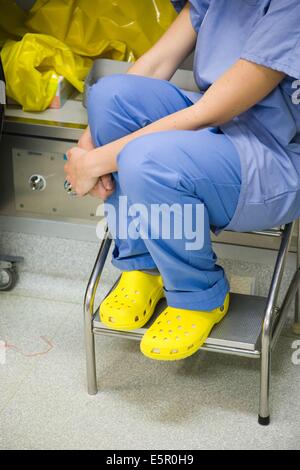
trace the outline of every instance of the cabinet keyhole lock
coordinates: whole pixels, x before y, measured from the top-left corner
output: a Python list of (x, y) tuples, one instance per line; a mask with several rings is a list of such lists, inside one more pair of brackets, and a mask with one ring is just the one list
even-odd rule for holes
[(29, 179), (29, 185), (31, 190), (34, 191), (43, 191), (46, 187), (46, 181), (44, 177), (40, 175), (32, 175)]

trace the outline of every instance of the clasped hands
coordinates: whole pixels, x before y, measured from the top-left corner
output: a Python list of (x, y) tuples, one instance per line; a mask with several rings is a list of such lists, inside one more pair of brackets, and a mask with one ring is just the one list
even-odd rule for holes
[[(77, 195), (82, 197), (88, 194), (95, 197), (105, 200), (114, 193), (115, 185), (111, 175), (94, 176), (93, 171), (94, 155), (90, 152), (94, 151), (94, 147), (89, 129), (87, 129), (78, 143), (78, 146), (70, 149), (66, 154), (68, 160), (64, 167), (64, 170), (66, 174), (66, 179), (72, 187), (72, 189)], [(105, 145), (102, 150), (105, 152)]]

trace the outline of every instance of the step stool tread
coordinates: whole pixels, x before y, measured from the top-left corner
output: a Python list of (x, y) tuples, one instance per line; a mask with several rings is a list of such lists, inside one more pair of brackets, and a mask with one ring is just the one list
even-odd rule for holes
[[(213, 329), (204, 346), (232, 348), (248, 351), (255, 351), (260, 349), (260, 338), (262, 326), (267, 299), (263, 297), (239, 294), (231, 294), (230, 310), (222, 322)], [(145, 327), (141, 329), (131, 331), (126, 333), (134, 335), (135, 339), (141, 338), (146, 331), (151, 325), (166, 306), (166, 301), (163, 299), (157, 306), (155, 313)], [(95, 333), (99, 334), (112, 332), (113, 335), (118, 334), (118, 331), (112, 330), (101, 322), (99, 318), (99, 311), (97, 311), (93, 323)], [(124, 336), (124, 332), (120, 332), (120, 336)]]

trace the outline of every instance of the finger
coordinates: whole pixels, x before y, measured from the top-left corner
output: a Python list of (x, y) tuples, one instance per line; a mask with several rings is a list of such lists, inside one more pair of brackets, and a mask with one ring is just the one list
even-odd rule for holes
[(115, 191), (111, 190), (113, 191), (108, 191), (105, 189), (101, 180), (99, 180), (96, 186), (91, 190), (90, 195), (94, 197), (102, 199), (104, 201)]
[(85, 190), (80, 186), (82, 185), (74, 185), (76, 186), (72, 186), (72, 189), (74, 193), (75, 193), (78, 198), (82, 198), (88, 195)]
[(71, 159), (73, 151), (77, 149), (79, 147), (73, 147), (67, 151), (66, 154), (68, 161)]
[(99, 199), (104, 200), (103, 197), (103, 195), (101, 195), (98, 193), (98, 189), (96, 188), (94, 188), (94, 189), (90, 191), (89, 195), (92, 197)]
[(114, 193), (114, 190), (109, 191), (105, 190), (105, 195), (104, 193), (101, 197), (101, 198), (104, 202), (105, 201)]
[(94, 197), (96, 197), (105, 200), (107, 191), (105, 189), (101, 180), (99, 180), (97, 184), (92, 190), (90, 194)]
[(104, 187), (107, 191), (112, 191), (114, 188), (114, 182), (111, 175), (105, 175), (101, 177), (101, 180)]

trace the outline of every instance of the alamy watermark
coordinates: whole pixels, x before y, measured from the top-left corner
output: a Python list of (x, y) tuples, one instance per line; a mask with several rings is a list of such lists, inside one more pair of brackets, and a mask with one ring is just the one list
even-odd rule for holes
[(105, 217), (108, 223), (112, 237), (122, 240), (137, 240), (141, 238), (145, 240), (149, 239), (154, 240), (184, 240), (184, 249), (189, 251), (201, 250), (204, 245), (204, 226), (205, 212), (203, 203), (195, 204), (151, 204), (147, 205), (141, 203), (129, 204), (127, 196), (119, 196), (117, 205), (107, 203), (104, 205), (99, 205), (97, 209), (96, 215), (103, 218), (97, 225), (97, 236), (101, 239), (104, 233), (106, 225)]
[(291, 348), (295, 350), (292, 355), (292, 363), (295, 365), (300, 365), (300, 340), (296, 340), (292, 342)]
[(292, 89), (294, 89), (295, 90), (293, 94), (292, 95), (292, 101), (294, 105), (299, 105), (300, 103), (300, 80), (295, 80), (292, 84)]

